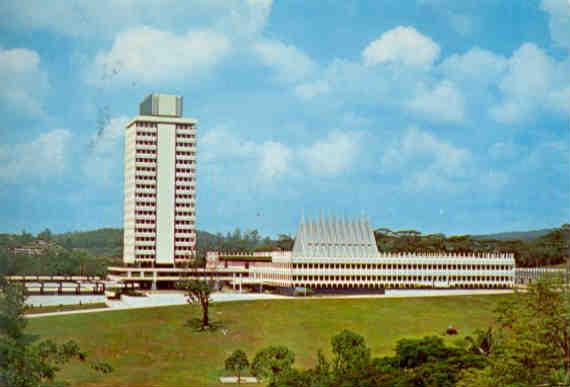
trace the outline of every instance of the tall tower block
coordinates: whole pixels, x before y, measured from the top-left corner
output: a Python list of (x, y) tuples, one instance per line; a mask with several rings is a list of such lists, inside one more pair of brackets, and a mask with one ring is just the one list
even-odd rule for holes
[(195, 224), (196, 160), (196, 120), (182, 117), (183, 105), (183, 97), (163, 94), (150, 94), (141, 102), (139, 115), (128, 122), (125, 131), (124, 166), (124, 244), (123, 261), (125, 265), (141, 267), (166, 267), (185, 262), (194, 257), (196, 242)]

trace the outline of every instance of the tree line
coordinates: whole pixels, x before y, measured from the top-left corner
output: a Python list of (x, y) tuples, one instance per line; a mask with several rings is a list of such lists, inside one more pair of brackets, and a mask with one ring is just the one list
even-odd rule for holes
[[(54, 234), (48, 228), (35, 235), (24, 231), (18, 234), (0, 234), (0, 274), (11, 275), (33, 274), (46, 275), (93, 275), (106, 276), (107, 266), (122, 263), (123, 231), (118, 228), (105, 228), (100, 230)], [(454, 252), (459, 253), (510, 252), (514, 253), (517, 266), (528, 267), (561, 264), (570, 257), (570, 224), (565, 224), (541, 236), (528, 240), (505, 240), (482, 238), (470, 235), (448, 236), (441, 234), (426, 234), (413, 230), (392, 231), (386, 228), (378, 229), (374, 232), (378, 249), (383, 252)], [(197, 262), (204, 264), (207, 251), (216, 250), (231, 252), (245, 252), (281, 250), (293, 250), (294, 239), (286, 234), (281, 234), (276, 238), (264, 237), (256, 230), (243, 230), (236, 228), (233, 232), (212, 234), (204, 231), (197, 230)], [(11, 249), (36, 243), (43, 240), (47, 246), (37, 255), (15, 255)]]
[(375, 230), (376, 243), (381, 252), (444, 252), (467, 253), (514, 253), (517, 266), (528, 267), (562, 264), (570, 257), (570, 224), (565, 224), (558, 228), (554, 229), (545, 235), (528, 240), (515, 240), (481, 239), (471, 235), (447, 236), (443, 234), (429, 234), (425, 235), (420, 232), (413, 230), (394, 231), (385, 228)]

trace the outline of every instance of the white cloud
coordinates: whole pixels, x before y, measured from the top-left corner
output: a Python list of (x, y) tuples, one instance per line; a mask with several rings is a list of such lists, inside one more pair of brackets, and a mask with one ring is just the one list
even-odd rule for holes
[(40, 135), (34, 141), (25, 144), (5, 145), (0, 145), (0, 178), (15, 183), (27, 181), (32, 178), (43, 180), (59, 175), (66, 169), (69, 151), (71, 135), (69, 131), (62, 129), (56, 129)]
[(178, 0), (101, 0), (97, 1), (85, 0), (75, 0), (71, 3), (63, 1), (50, 2), (48, 7), (43, 0), (22, 0), (0, 2), (0, 20), (4, 26), (14, 28), (47, 30), (60, 34), (88, 38), (111, 38), (124, 29), (145, 25), (157, 29), (170, 28), (174, 30), (186, 30), (190, 24), (196, 28), (215, 25), (218, 30), (236, 37), (246, 37), (256, 34), (264, 28), (270, 13), (272, 0), (186, 0), (182, 2)]
[(547, 97), (548, 98), (547, 103), (551, 106), (556, 110), (563, 112), (570, 113), (570, 83), (568, 86), (562, 89), (550, 91)]
[(505, 94), (521, 96), (530, 96), (538, 94), (543, 94), (550, 89), (555, 66), (552, 59), (545, 54), (542, 50), (532, 43), (525, 43), (518, 49), (513, 54), (509, 61), (509, 68), (507, 73), (498, 86)]
[(230, 49), (230, 42), (226, 37), (212, 30), (192, 30), (183, 35), (176, 35), (170, 32), (155, 29), (148, 27), (138, 27), (124, 31), (117, 36), (111, 49), (107, 52), (101, 52), (97, 55), (88, 75), (89, 81), (96, 84), (109, 80), (113, 82), (122, 81), (135, 81), (145, 83), (150, 83), (200, 77), (217, 65)]
[(362, 136), (362, 132), (349, 132), (333, 131), (328, 134), (326, 138), (319, 140), (307, 147), (301, 149), (300, 154), (306, 165), (314, 174), (327, 175), (335, 175), (350, 169), (354, 161), (358, 156), (360, 152)]
[(325, 80), (317, 80), (319, 81), (309, 82), (297, 85), (294, 89), (295, 95), (300, 98), (304, 100), (310, 100), (319, 95), (327, 93), (330, 89), (329, 82)]
[(454, 190), (469, 173), (471, 154), (467, 149), (455, 146), (438, 138), (434, 135), (416, 128), (409, 128), (382, 156), (382, 167), (389, 171), (399, 171), (404, 178), (404, 188), (408, 190), (419, 191), (426, 189)]
[(362, 53), (363, 59), (365, 64), (371, 66), (379, 63), (390, 62), (402, 63), (409, 66), (417, 66), (419, 67), (432, 65), (439, 55), (440, 49), (438, 45), (428, 37), (420, 33), (412, 27), (407, 27), (399, 26), (382, 34), (378, 39), (372, 42), (366, 47)]
[(204, 151), (199, 152), (199, 157), (206, 163), (226, 160), (235, 158), (239, 159), (256, 158), (257, 146), (254, 142), (241, 139), (238, 135), (233, 134), (224, 127), (217, 127), (206, 132), (199, 140), (200, 146)]
[(16, 111), (35, 116), (42, 115), (42, 104), (41, 100), (48, 87), (47, 77), (40, 67), (40, 57), (37, 52), (24, 48), (4, 49), (0, 46), (0, 102), (8, 107), (10, 111)]
[(116, 180), (123, 169), (116, 167), (123, 163), (123, 143), (125, 123), (129, 120), (125, 116), (112, 118), (101, 128), (93, 136), (90, 143), (87, 152), (83, 154), (82, 167), (84, 175), (99, 184), (106, 185)]
[(457, 82), (466, 82), (486, 85), (493, 82), (496, 82), (499, 77), (505, 70), (507, 66), (507, 59), (504, 57), (478, 47), (474, 47), (463, 54), (454, 54), (446, 58), (438, 67), (447, 78)]
[(247, 174), (252, 175), (255, 170), (256, 176), (262, 181), (268, 181), (288, 175), (292, 176), (301, 171), (308, 171), (314, 175), (321, 176), (330, 176), (339, 174), (349, 169), (360, 153), (362, 132), (348, 132), (332, 131), (325, 137), (316, 141), (310, 145), (293, 147), (276, 141), (255, 142), (244, 139), (221, 127), (209, 131), (200, 139), (201, 149), (200, 155), (208, 165), (206, 168), (233, 168), (237, 166)]
[(430, 120), (444, 122), (458, 123), (464, 121), (465, 109), (465, 105), (463, 96), (455, 84), (449, 81), (442, 81), (430, 90), (424, 84), (420, 84), (415, 96), (412, 100), (406, 103), (407, 108), (426, 117)]
[(261, 143), (245, 140), (239, 136), (223, 127), (218, 127), (206, 132), (203, 137), (199, 139), (201, 149), (204, 149), (199, 154), (203, 161), (213, 168), (217, 166), (227, 165), (236, 166), (236, 161), (247, 170), (247, 174), (251, 173), (250, 167), (257, 171), (257, 177), (264, 181), (272, 180), (288, 172), (292, 151), (285, 145), (275, 141), (266, 141)]
[(570, 49), (570, 2), (567, 0), (542, 0), (540, 7), (541, 9), (549, 14), (549, 28), (552, 39), (558, 44), (563, 47)]
[(496, 121), (504, 123), (514, 123), (526, 120), (533, 116), (538, 110), (552, 111), (565, 113), (569, 111), (567, 96), (570, 85), (570, 73), (568, 73), (569, 61), (557, 62), (532, 43), (525, 43), (515, 51), (508, 61), (508, 67), (498, 85), (502, 95), (501, 101), (489, 109), (490, 114)]
[(280, 143), (271, 141), (267, 141), (259, 146), (259, 152), (260, 156), (259, 165), (259, 170), (263, 179), (266, 180), (270, 180), (276, 177), (284, 174), (288, 172), (291, 165), (292, 155), (292, 151), (286, 146)]
[(285, 82), (295, 82), (305, 79), (316, 71), (317, 67), (316, 63), (306, 54), (293, 45), (289, 45), (276, 40), (261, 40), (254, 43), (252, 47), (253, 52), (262, 64), (273, 69), (276, 73), (278, 79)]

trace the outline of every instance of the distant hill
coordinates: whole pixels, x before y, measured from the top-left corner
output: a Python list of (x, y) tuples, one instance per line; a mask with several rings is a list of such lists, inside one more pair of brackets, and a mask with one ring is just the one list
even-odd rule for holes
[(498, 233), (492, 234), (472, 235), (473, 239), (480, 240), (489, 240), (489, 239), (505, 241), (508, 240), (519, 240), (528, 241), (534, 239), (539, 238), (546, 235), (551, 232), (557, 230), (556, 228), (551, 228), (549, 229), (543, 229), (527, 231), (509, 232)]

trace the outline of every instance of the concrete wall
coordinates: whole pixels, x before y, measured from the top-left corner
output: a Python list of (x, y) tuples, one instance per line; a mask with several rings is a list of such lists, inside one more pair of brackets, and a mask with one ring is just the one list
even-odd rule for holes
[(156, 222), (156, 263), (161, 264), (174, 264), (174, 227), (175, 205), (175, 155), (176, 133), (174, 124), (158, 123), (157, 152), (157, 199)]

